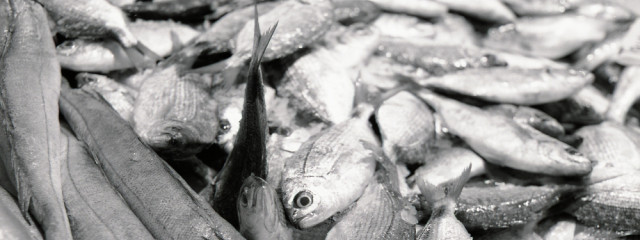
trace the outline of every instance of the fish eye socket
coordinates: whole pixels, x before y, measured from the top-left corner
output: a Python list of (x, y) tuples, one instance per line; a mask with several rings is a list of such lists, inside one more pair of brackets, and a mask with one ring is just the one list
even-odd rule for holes
[(304, 191), (302, 191), (295, 196), (294, 201), (297, 208), (305, 208), (310, 206), (313, 202), (313, 196), (311, 193)]
[(248, 199), (246, 193), (247, 195), (246, 188), (245, 191), (242, 192), (240, 200), (241, 200), (242, 207), (243, 206), (245, 206), (245, 208), (248, 204)]
[(64, 42), (58, 46), (59, 48), (64, 49), (73, 49), (75, 46), (75, 42), (73, 41), (66, 41)]
[(230, 122), (227, 120), (220, 120), (219, 123), (219, 127), (221, 131), (226, 132), (230, 130), (231, 126)]
[(573, 148), (565, 148), (565, 152), (566, 152), (571, 155), (582, 155), (577, 149)]

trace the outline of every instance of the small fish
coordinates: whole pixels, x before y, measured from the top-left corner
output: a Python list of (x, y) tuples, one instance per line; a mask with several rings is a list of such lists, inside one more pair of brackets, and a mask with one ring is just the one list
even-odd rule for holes
[(372, 24), (372, 26), (379, 30), (380, 34), (384, 37), (398, 38), (405, 39), (409, 41), (420, 42), (426, 39), (434, 38), (436, 34), (436, 30), (433, 24), (417, 17), (404, 15), (383, 13)]
[(124, 48), (128, 56), (137, 67), (146, 68), (153, 66), (160, 57), (141, 42), (136, 37), (128, 28), (128, 19), (120, 9), (105, 0), (85, 0), (81, 1), (57, 0), (37, 0), (48, 12), (50, 17), (55, 21), (55, 31), (60, 33), (68, 37), (86, 37), (109, 38), (117, 40)]
[(469, 178), (471, 165), (468, 165), (457, 179), (454, 180), (452, 184), (446, 187), (440, 186), (435, 186), (426, 182), (418, 181), (418, 185), (423, 196), (426, 200), (427, 204), (432, 208), (432, 214), (424, 228), (418, 233), (416, 239), (423, 240), (458, 239), (472, 239), (462, 223), (458, 220), (454, 214), (456, 210), (456, 204), (465, 184)]
[(560, 69), (564, 69), (569, 68), (569, 64), (557, 61), (542, 57), (528, 56), (523, 55), (516, 53), (512, 53), (505, 51), (497, 50), (493, 49), (483, 48), (483, 50), (490, 54), (494, 55), (506, 62), (506, 65), (512, 68), (529, 69), (542, 69), (547, 68)]
[(578, 59), (574, 66), (574, 67), (587, 70), (592, 71), (597, 67), (602, 64), (610, 60), (614, 60), (618, 55), (622, 47), (622, 38), (623, 36), (621, 32), (615, 32), (608, 35), (607, 38), (600, 42), (592, 44), (578, 51), (576, 58)]
[(537, 231), (544, 240), (574, 239), (574, 235), (576, 228), (576, 222), (572, 217), (568, 216), (560, 215), (562, 216), (549, 218), (540, 222), (538, 228), (539, 230)]
[(159, 2), (155, 1), (151, 2), (137, 2), (127, 5), (121, 6), (123, 11), (133, 17), (147, 19), (171, 19), (183, 21), (200, 21), (205, 18), (206, 15), (212, 13), (212, 4), (215, 0), (177, 0), (175, 1), (169, 1)]
[(620, 78), (620, 82), (618, 82), (611, 98), (611, 102), (606, 113), (606, 118), (620, 123), (624, 123), (628, 111), (640, 96), (640, 81), (636, 81), (637, 77), (640, 72), (640, 67), (636, 66), (629, 66), (624, 69)]
[(592, 2), (586, 1), (585, 3), (581, 4), (575, 8), (574, 12), (577, 14), (597, 19), (601, 19), (606, 20), (613, 22), (628, 22), (633, 21), (636, 17), (632, 11), (610, 1), (598, 1)]
[(17, 200), (22, 216), (27, 219), (30, 212), (36, 219), (29, 224), (38, 223), (42, 230), (46, 239), (72, 239), (71, 233), (62, 194), (59, 151), (59, 143), (60, 125), (58, 115), (58, 101), (61, 83), (60, 67), (55, 55), (55, 48), (47, 21), (46, 12), (37, 2), (26, 0), (2, 0), (0, 6), (0, 29), (2, 33), (0, 45), (0, 105), (0, 160), (5, 168), (5, 172), (17, 193)]
[(423, 181), (431, 184), (435, 186), (452, 183), (459, 176), (455, 174), (464, 169), (465, 166), (471, 165), (469, 176), (472, 177), (478, 176), (484, 174), (485, 170), (485, 164), (484, 160), (470, 149), (462, 147), (454, 147), (450, 148), (439, 148), (433, 151), (427, 158), (424, 164), (414, 171), (413, 175), (407, 179), (408, 184), (412, 184)]
[(278, 23), (270, 27), (264, 34), (260, 32), (258, 9), (255, 5), (254, 10), (254, 41), (251, 59), (246, 80), (247, 84), (245, 89), (242, 116), (233, 148), (215, 180), (212, 201), (212, 205), (217, 212), (234, 226), (238, 226), (238, 215), (236, 207), (236, 200), (239, 196), (242, 183), (238, 179), (244, 179), (252, 175), (265, 179), (268, 173), (267, 155), (266, 148), (268, 136), (266, 105), (264, 95), (263, 74), (260, 66), (265, 52), (276, 29)]
[(560, 0), (502, 0), (513, 12), (520, 16), (530, 16), (553, 15), (561, 14), (569, 9), (571, 5), (568, 1)]
[(514, 13), (506, 6), (499, 0), (487, 0), (480, 2), (470, 2), (463, 0), (434, 0), (437, 2), (441, 3), (445, 5), (451, 10), (459, 12), (466, 15), (474, 17), (478, 19), (490, 22), (502, 23), (506, 23), (515, 21), (516, 17)]
[(336, 21), (341, 23), (345, 25), (350, 25), (356, 23), (368, 23), (374, 20), (381, 14), (381, 10), (378, 5), (370, 1), (366, 0), (342, 0), (338, 1), (333, 1), (334, 5), (334, 17)]
[(495, 164), (525, 171), (558, 176), (566, 176), (585, 175), (591, 171), (591, 161), (572, 147), (529, 127), (523, 127), (510, 118), (489, 113), (479, 108), (437, 95), (427, 90), (423, 90), (418, 93), (421, 98), (434, 108), (443, 119), (445, 124), (451, 132), (461, 138), (476, 152), (486, 160)]
[(576, 50), (586, 43), (600, 41), (605, 38), (606, 34), (610, 27), (608, 22), (578, 15), (572, 14), (562, 14), (562, 15), (538, 17), (529, 17), (521, 18), (512, 23), (507, 24), (492, 28), (488, 31), (487, 36), (483, 41), (483, 46), (491, 48), (501, 50), (532, 56), (545, 57), (555, 59), (563, 57)]
[(404, 1), (382, 0), (371, 0), (384, 11), (397, 13), (411, 15), (418, 17), (425, 18), (434, 18), (439, 17), (447, 13), (448, 9), (446, 5), (439, 3), (435, 1), (427, 0), (412, 0)]
[(566, 99), (557, 102), (549, 103), (537, 106), (541, 110), (559, 121), (564, 123), (587, 124), (596, 124), (602, 122), (604, 119), (605, 114), (610, 104), (610, 100), (602, 92), (591, 85), (587, 85), (581, 90), (572, 96)]
[(17, 203), (13, 197), (4, 189), (0, 186), (0, 235), (4, 239), (13, 239), (18, 240), (23, 239), (42, 240), (43, 238), (41, 234), (35, 226), (28, 223), (21, 213)]
[(436, 77), (430, 77), (418, 80), (421, 85), (432, 88), (447, 90), (493, 102), (517, 104), (522, 105), (532, 105), (552, 102), (567, 98), (580, 90), (594, 81), (594, 76), (590, 73), (584, 71), (569, 69), (554, 69), (550, 68), (538, 69), (492, 68), (471, 68)]
[(133, 113), (135, 100), (134, 97), (138, 93), (134, 90), (126, 87), (112, 79), (102, 75), (86, 73), (81, 73), (75, 76), (79, 86), (80, 87), (90, 89), (100, 94), (119, 114), (124, 120), (130, 121)]
[(507, 104), (501, 104), (483, 108), (487, 111), (506, 116), (511, 118), (518, 123), (524, 125), (528, 125), (545, 134), (555, 138), (558, 138), (565, 135), (565, 129), (556, 119), (539, 110), (524, 106), (518, 106)]
[(501, 66), (505, 66), (507, 63), (492, 54), (483, 52), (482, 50), (475, 47), (467, 47), (455, 45), (439, 45), (424, 44), (418, 45), (400, 41), (383, 41), (377, 49), (378, 54), (394, 59), (400, 63), (413, 65), (424, 69), (431, 74), (436, 75), (441, 75), (469, 68), (480, 68)]
[(435, 126), (433, 113), (426, 104), (409, 92), (401, 92), (386, 100), (376, 111), (376, 120), (382, 139), (383, 149), (385, 153), (394, 163), (401, 162), (410, 164), (423, 161), (427, 157), (430, 152), (430, 148), (436, 139)]

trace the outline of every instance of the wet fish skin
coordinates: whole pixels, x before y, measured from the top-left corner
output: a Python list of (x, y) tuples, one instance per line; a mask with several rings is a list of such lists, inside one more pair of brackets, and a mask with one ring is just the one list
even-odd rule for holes
[[(361, 105), (353, 118), (331, 127), (315, 135), (302, 145), (296, 153), (285, 162), (285, 170), (282, 177), (281, 189), (283, 204), (287, 215), (290, 221), (299, 228), (309, 228), (327, 219), (336, 213), (345, 209), (352, 203), (361, 196), (368, 184), (373, 178), (376, 160), (367, 144), (377, 144), (377, 140), (368, 124), (368, 120), (373, 111), (373, 107), (368, 105)], [(348, 177), (348, 182), (343, 181), (344, 177)]]
[(504, 230), (484, 235), (477, 239), (484, 240), (509, 240), (513, 239), (530, 240), (542, 240), (544, 239), (533, 230), (536, 226), (537, 220), (532, 220), (525, 224), (520, 226), (514, 226)]
[(433, 151), (427, 158), (424, 164), (414, 171), (413, 175), (407, 179), (408, 184), (413, 184), (422, 181), (429, 183), (435, 186), (450, 183), (458, 177), (456, 173), (465, 169), (463, 168), (471, 163), (470, 178), (484, 174), (485, 170), (485, 164), (482, 158), (468, 148), (458, 147), (453, 147), (451, 148), (439, 148)]
[(486, 21), (490, 22), (503, 23), (513, 22), (516, 18), (515, 14), (506, 6), (499, 0), (494, 0), (478, 2), (472, 2), (472, 3), (462, 0), (434, 0), (437, 2), (441, 3), (445, 5), (451, 10), (455, 11)]
[(487, 36), (483, 41), (483, 45), (487, 47), (525, 55), (543, 57), (555, 59), (560, 58), (574, 51), (586, 43), (600, 41), (604, 39), (609, 27), (609, 22), (572, 14), (563, 14), (558, 16), (529, 17), (521, 18), (512, 23), (493, 28), (488, 31)]
[(492, 54), (486, 53), (475, 47), (468, 47), (452, 45), (435, 45), (427, 44), (417, 45), (400, 41), (383, 41), (378, 48), (378, 53), (404, 64), (410, 64), (424, 69), (428, 72), (434, 75), (444, 75), (448, 73), (469, 68), (480, 68), (487, 67), (506, 66), (507, 63)]
[(90, 89), (100, 94), (118, 113), (124, 120), (130, 121), (133, 112), (135, 99), (134, 98), (138, 93), (134, 90), (126, 87), (112, 79), (102, 75), (86, 73), (81, 73), (75, 76), (79, 86), (83, 88)]
[(414, 163), (423, 161), (430, 152), (429, 148), (433, 145), (436, 139), (435, 132), (435, 124), (432, 110), (430, 110), (426, 104), (409, 92), (401, 92), (386, 100), (376, 111), (376, 119), (382, 138), (383, 148), (386, 155), (394, 162)]
[(360, 22), (364, 23), (368, 23), (376, 19), (381, 13), (381, 9), (377, 5), (370, 1), (364, 0), (344, 0), (342, 1), (334, 1), (334, 16), (337, 21), (343, 24), (348, 25)]
[(636, 19), (630, 26), (622, 40), (622, 48), (619, 54), (616, 59), (616, 62), (626, 66), (634, 65), (638, 65), (640, 58), (638, 55), (638, 40), (640, 37), (640, 20)]
[(287, 225), (286, 218), (278, 197), (279, 197), (274, 188), (263, 179), (252, 175), (245, 179), (240, 191), (240, 195), (237, 199), (238, 216), (240, 225), (239, 230), (242, 235), (251, 240), (267, 239), (282, 240), (293, 240), (292, 231)]
[(439, 96), (427, 90), (422, 90), (417, 94), (438, 112), (451, 132), (460, 137), (476, 152), (486, 160), (492, 163), (525, 171), (560, 176), (571, 176), (588, 174), (592, 168), (590, 160), (573, 148), (532, 128), (523, 127), (511, 119), (503, 116), (492, 114), (478, 108)]
[(418, 80), (421, 85), (432, 88), (447, 90), (493, 102), (523, 105), (532, 105), (552, 102), (567, 98), (580, 90), (594, 81), (594, 75), (585, 71), (570, 69), (554, 69), (550, 68), (536, 69), (494, 68), (471, 68), (441, 76), (422, 79)]
[(61, 145), (64, 150), (62, 155), (63, 193), (65, 204), (70, 221), (71, 229), (74, 239), (154, 239), (147, 229), (131, 210), (111, 185), (82, 143), (77, 140), (75, 136), (65, 129), (61, 135)]
[(423, 229), (418, 232), (416, 239), (423, 240), (458, 239), (472, 239), (462, 223), (455, 217), (456, 204), (464, 185), (469, 178), (469, 174), (471, 166), (469, 164), (458, 177), (453, 182), (450, 186), (434, 186), (429, 183), (420, 181), (418, 183), (421, 193), (426, 199), (427, 204), (432, 208), (432, 213), (427, 223)]
[(575, 8), (574, 12), (581, 15), (598, 19), (602, 19), (614, 22), (629, 22), (636, 18), (635, 17), (634, 13), (628, 9), (624, 8), (624, 7), (610, 1), (599, 1), (591, 2), (587, 1), (584, 3), (579, 5)]
[(202, 20), (207, 14), (212, 13), (211, 5), (214, 0), (176, 0), (178, 1), (152, 2), (138, 2), (131, 4), (122, 6), (122, 10), (131, 16), (146, 19), (172, 19), (186, 21), (195, 21)]
[(607, 111), (606, 114), (607, 119), (621, 123), (624, 123), (628, 111), (640, 96), (640, 81), (636, 81), (636, 77), (640, 74), (640, 67), (634, 66), (629, 66), (624, 69), (620, 78), (620, 82), (618, 82), (611, 98), (611, 102)]
[(605, 118), (604, 116), (610, 104), (610, 100), (599, 90), (594, 87), (595, 86), (588, 85), (569, 98), (556, 102), (539, 105), (537, 107), (561, 122), (566, 123), (584, 124), (585, 125), (601, 123)]
[(385, 11), (411, 15), (423, 18), (432, 18), (439, 17), (447, 13), (448, 9), (446, 5), (439, 3), (436, 1), (419, 1), (415, 0), (405, 1), (379, 0), (373, 0), (371, 1)]
[(530, 16), (551, 15), (562, 14), (572, 6), (566, 1), (562, 0), (502, 0), (512, 11), (520, 16)]
[(42, 228), (47, 239), (71, 239), (71, 233), (63, 201), (60, 170), (59, 141), (60, 127), (58, 119), (58, 98), (61, 84), (60, 75), (60, 68), (55, 56), (55, 49), (47, 22), (45, 10), (35, 2), (24, 0), (3, 0), (0, 6), (0, 28), (4, 31), (0, 48), (0, 117), (2, 126), (0, 132), (0, 158), (3, 162), (6, 173), (17, 192), (18, 203), (22, 216), (26, 218), (30, 212)]
[(108, 40), (96, 40), (77, 38), (79, 39), (68, 40), (57, 46), (56, 49), (57, 57), (62, 68), (68, 69), (76, 71), (108, 72), (116, 70), (125, 69), (133, 67), (134, 63), (129, 59), (124, 50), (116, 41)]
[(593, 45), (582, 50), (578, 50), (577, 56), (578, 60), (573, 66), (580, 69), (585, 69), (591, 71), (595, 69), (600, 65), (608, 61), (615, 59), (620, 51), (622, 47), (622, 38), (623, 36), (621, 32), (616, 32), (608, 35), (603, 41), (597, 43), (591, 44)]
[(516, 122), (524, 125), (528, 125), (545, 134), (555, 138), (558, 138), (565, 135), (564, 127), (554, 118), (539, 110), (524, 106), (518, 106), (507, 104), (501, 104), (483, 108), (487, 111), (513, 118)]
[(165, 157), (177, 160), (197, 154), (203, 149), (213, 144), (218, 128), (218, 123), (215, 111), (215, 101), (209, 96), (208, 85), (203, 77), (198, 74), (181, 74), (180, 67), (175, 65), (164, 68), (158, 68), (148, 75), (142, 83), (139, 93), (135, 100), (132, 118), (133, 127), (144, 142)]
[(0, 186), (0, 227), (0, 236), (4, 239), (26, 239), (41, 240), (43, 239), (41, 234), (35, 226), (29, 224), (24, 218), (21, 213), (17, 203), (13, 197), (4, 189)]
[[(105, 175), (132, 210), (156, 239), (187, 238), (218, 239), (244, 239), (241, 235), (226, 221), (211, 208), (206, 202), (190, 189), (186, 182), (153, 151), (145, 144), (141, 142), (138, 136), (127, 122), (120, 118), (115, 111), (111, 109), (105, 101), (101, 99), (94, 93), (81, 89), (74, 90), (66, 89), (62, 91), (60, 102), (60, 110), (78, 138), (85, 142), (91, 155), (98, 161)], [(167, 218), (161, 216), (172, 216)]]

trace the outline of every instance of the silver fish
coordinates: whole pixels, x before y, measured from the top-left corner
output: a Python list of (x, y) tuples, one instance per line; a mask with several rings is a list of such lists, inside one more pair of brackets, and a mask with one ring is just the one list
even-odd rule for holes
[(499, 0), (495, 0), (475, 1), (471, 2), (463, 0), (434, 0), (437, 2), (441, 3), (445, 5), (450, 9), (461, 13), (467, 15), (490, 22), (505, 23), (514, 21), (516, 18), (515, 14), (506, 6)]
[(408, 184), (412, 184), (423, 181), (436, 186), (453, 182), (458, 177), (457, 172), (464, 170), (464, 167), (471, 165), (469, 176), (473, 177), (481, 175), (485, 173), (485, 164), (484, 160), (470, 149), (462, 147), (454, 147), (450, 148), (439, 148), (433, 151), (427, 158), (424, 164), (414, 171), (413, 175), (407, 179)]
[(640, 67), (636, 66), (629, 66), (624, 69), (620, 78), (620, 82), (616, 86), (616, 88), (611, 98), (611, 102), (606, 113), (606, 118), (620, 123), (624, 123), (627, 114), (632, 105), (635, 103), (640, 96), (640, 81), (637, 81), (637, 77), (640, 72)]
[(424, 18), (432, 18), (441, 16), (447, 13), (448, 9), (446, 5), (430, 0), (426, 1), (422, 0), (395, 1), (391, 0), (371, 0), (378, 6), (385, 11), (398, 13), (411, 15)]

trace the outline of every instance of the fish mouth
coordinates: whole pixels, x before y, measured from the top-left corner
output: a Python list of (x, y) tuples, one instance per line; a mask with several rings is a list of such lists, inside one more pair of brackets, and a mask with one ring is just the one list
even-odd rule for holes
[(162, 155), (174, 157), (189, 156), (197, 153), (207, 145), (198, 139), (199, 133), (186, 124), (174, 122), (167, 122), (155, 126), (146, 136), (146, 142), (150, 147)]

